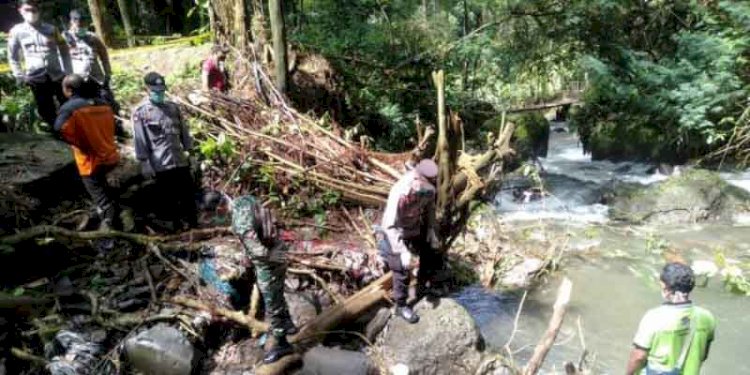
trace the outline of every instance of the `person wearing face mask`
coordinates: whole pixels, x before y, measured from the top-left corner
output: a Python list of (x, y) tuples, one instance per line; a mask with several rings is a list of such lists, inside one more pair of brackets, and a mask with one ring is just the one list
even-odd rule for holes
[(181, 115), (178, 105), (165, 99), (166, 85), (163, 76), (155, 72), (150, 72), (143, 77), (148, 96), (134, 109), (132, 118), (135, 146), (135, 155), (141, 164), (142, 172), (145, 177), (155, 179), (158, 195), (158, 201), (162, 206), (161, 214), (173, 229), (197, 226), (197, 211), (194, 193), (194, 185), (187, 153), (192, 146), (192, 139), (187, 126)]
[(694, 305), (689, 296), (695, 285), (695, 277), (691, 268), (681, 263), (668, 263), (663, 269), (660, 276), (661, 291), (664, 302), (661, 306), (650, 310), (642, 318), (635, 336), (626, 374), (631, 375), (639, 374), (652, 375), (698, 375), (703, 362), (707, 359), (716, 328), (715, 318), (708, 310)]
[(225, 66), (226, 50), (221, 45), (214, 45), (211, 50), (211, 56), (202, 63), (202, 73), (201, 77), (202, 83), (202, 89), (205, 91), (215, 90), (224, 93), (228, 91), (229, 85), (228, 73)]
[[(115, 114), (119, 114), (119, 106), (110, 87), (110, 81), (112, 73), (109, 57), (106, 47), (96, 34), (88, 30), (87, 23), (82, 14), (79, 10), (72, 10), (69, 14), (70, 24), (69, 29), (63, 32), (63, 36), (69, 48), (70, 52), (73, 73), (83, 77), (91, 94), (103, 100), (111, 106)], [(125, 136), (121, 123), (117, 120), (116, 129), (118, 136)]]
[(32, 90), (40, 117), (52, 128), (55, 122), (58, 105), (62, 105), (66, 99), (62, 91), (62, 80), (66, 74), (72, 70), (68, 47), (60, 33), (54, 26), (41, 21), (37, 1), (33, 0), (20, 0), (18, 9), (25, 22), (16, 25), (10, 30), (8, 40), (8, 53), (11, 70), (19, 85), (28, 85)]
[(387, 268), (393, 272), (393, 298), (396, 303), (395, 314), (412, 324), (418, 322), (419, 316), (407, 305), (408, 289), (413, 255), (419, 256), (418, 284), (418, 295), (426, 293), (427, 282), (433, 282), (436, 274), (443, 267), (442, 256), (438, 253), (439, 243), (436, 234), (435, 204), (436, 196), (435, 181), (438, 171), (436, 163), (430, 159), (423, 159), (399, 179), (390, 190), (380, 229), (376, 230), (380, 254)]

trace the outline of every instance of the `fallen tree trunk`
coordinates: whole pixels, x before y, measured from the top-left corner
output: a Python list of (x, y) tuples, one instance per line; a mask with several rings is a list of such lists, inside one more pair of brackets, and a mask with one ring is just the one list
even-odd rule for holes
[(553, 310), (553, 314), (545, 333), (537, 345), (531, 358), (524, 369), (523, 375), (532, 375), (536, 374), (543, 363), (559, 332), (565, 316), (568, 303), (569, 303), (572, 290), (572, 282), (567, 278), (565, 278), (559, 288), (556, 301)]
[(190, 242), (203, 240), (222, 235), (226, 235), (231, 233), (229, 228), (225, 227), (202, 229), (198, 229), (173, 235), (163, 236), (155, 236), (110, 230), (84, 231), (76, 231), (56, 226), (44, 225), (29, 228), (12, 235), (0, 237), (0, 245), (11, 246), (30, 240), (41, 237), (52, 237), (85, 240), (92, 240), (108, 238), (122, 239), (145, 245), (150, 244), (165, 244), (161, 247), (177, 247), (184, 248), (184, 245), (166, 244), (170, 242)]
[[(389, 272), (341, 303), (331, 306), (301, 328), (300, 332), (289, 338), (290, 343), (297, 344), (297, 351), (302, 352), (306, 348), (314, 345), (325, 337), (327, 333), (339, 326), (354, 320), (382, 301), (386, 299), (390, 291), (392, 283), (392, 273)], [(268, 323), (259, 321), (241, 312), (212, 306), (200, 301), (181, 296), (171, 298), (168, 302), (193, 309), (207, 312), (230, 320), (247, 327), (252, 331), (259, 332), (266, 332), (269, 328)], [(283, 374), (298, 361), (289, 360), (267, 365), (262, 367), (262, 373), (271, 375), (276, 374)]]

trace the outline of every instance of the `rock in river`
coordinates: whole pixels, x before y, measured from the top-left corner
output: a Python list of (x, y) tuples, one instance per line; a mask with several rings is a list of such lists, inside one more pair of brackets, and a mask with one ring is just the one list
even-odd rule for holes
[(657, 184), (645, 187), (628, 186), (615, 193), (611, 203), (610, 215), (611, 219), (635, 223), (666, 224), (680, 224), (713, 221), (731, 221), (734, 215), (739, 211), (746, 210), (750, 200), (750, 195), (745, 191), (726, 182), (716, 173), (704, 170), (695, 169)]
[(385, 368), (392, 368), (400, 364), (409, 368), (409, 374), (473, 374), (480, 365), (484, 343), (477, 326), (470, 314), (453, 299), (442, 298), (434, 301), (422, 300), (415, 306), (415, 310), (421, 317), (417, 324), (410, 324), (399, 318), (393, 318), (379, 340), (376, 350), (381, 354)]

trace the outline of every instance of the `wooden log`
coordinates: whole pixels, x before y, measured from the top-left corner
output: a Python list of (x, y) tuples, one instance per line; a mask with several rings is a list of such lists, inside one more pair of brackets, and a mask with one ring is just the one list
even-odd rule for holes
[(438, 134), (435, 158), (438, 165), (437, 190), (436, 217), (441, 229), (448, 226), (446, 220), (449, 216), (452, 188), (451, 184), (452, 174), (452, 165), (455, 161), (450, 160), (451, 154), (449, 148), (449, 133), (445, 108), (445, 93), (444, 72), (441, 70), (432, 74), (433, 80), (437, 90), (437, 106)]
[(43, 305), (54, 302), (53, 298), (47, 297), (41, 297), (41, 298), (25, 296), (17, 296), (7, 295), (0, 292), (0, 310), (21, 308), (34, 306)]
[(313, 345), (318, 341), (324, 337), (324, 333), (333, 329), (338, 325), (352, 321), (364, 313), (373, 306), (386, 298), (390, 291), (392, 283), (392, 273), (389, 272), (364, 288), (341, 303), (330, 307), (324, 311), (313, 320), (304, 326), (299, 333), (291, 337), (290, 341), (293, 343), (304, 343), (305, 346)]
[(203, 302), (182, 296), (176, 296), (167, 301), (168, 302), (193, 309), (209, 312), (214, 315), (223, 317), (248, 327), (251, 331), (264, 332), (269, 329), (269, 324), (264, 322), (259, 321), (241, 312), (209, 305)]
[[(141, 244), (152, 244), (184, 241), (189, 242), (196, 241), (230, 233), (229, 227), (201, 229), (194, 230), (169, 236), (153, 236), (141, 234), (109, 230), (85, 231), (76, 231), (56, 226), (42, 225), (29, 228), (12, 235), (0, 237), (0, 244), (10, 246), (36, 238), (44, 236), (85, 240), (93, 240), (105, 238), (115, 238), (127, 240)], [(172, 247), (164, 245), (162, 247)]]
[(565, 278), (559, 288), (556, 301), (553, 310), (553, 314), (551, 318), (547, 329), (537, 345), (531, 358), (528, 362), (523, 371), (523, 375), (533, 375), (537, 373), (555, 340), (563, 322), (572, 291), (572, 282), (567, 278)]

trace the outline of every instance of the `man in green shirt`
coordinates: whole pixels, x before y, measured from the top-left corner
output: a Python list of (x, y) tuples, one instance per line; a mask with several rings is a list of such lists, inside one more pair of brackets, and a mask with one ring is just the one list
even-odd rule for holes
[(626, 374), (633, 375), (640, 373), (648, 375), (698, 375), (702, 364), (708, 357), (710, 345), (714, 338), (716, 323), (712, 314), (707, 310), (693, 305), (689, 298), (689, 294), (695, 286), (695, 278), (691, 268), (681, 263), (669, 263), (663, 269), (660, 278), (664, 304), (648, 311), (642, 319), (635, 336)]

